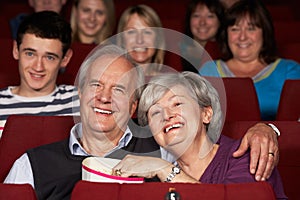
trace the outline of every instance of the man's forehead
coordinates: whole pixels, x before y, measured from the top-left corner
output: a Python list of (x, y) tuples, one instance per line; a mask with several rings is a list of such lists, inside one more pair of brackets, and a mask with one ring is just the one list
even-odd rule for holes
[(104, 79), (110, 79), (115, 81), (118, 80), (122, 81), (123, 83), (126, 82), (131, 81), (136, 78), (137, 73), (133, 65), (125, 58), (123, 57), (103, 56), (98, 58), (93, 62), (91, 67), (90, 68), (90, 75), (93, 77), (97, 77), (99, 80)]
[(97, 57), (92, 64), (93, 65), (95, 65), (103, 70), (107, 69), (108, 67), (112, 68), (116, 68), (116, 70), (120, 69), (121, 70), (127, 71), (132, 69), (134, 67), (132, 63), (127, 59), (123, 56), (117, 55), (104, 55)]

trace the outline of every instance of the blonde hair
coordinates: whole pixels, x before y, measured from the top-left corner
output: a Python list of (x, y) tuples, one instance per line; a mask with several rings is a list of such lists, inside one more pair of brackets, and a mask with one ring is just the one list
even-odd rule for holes
[[(103, 26), (102, 28), (97, 35), (95, 39), (95, 43), (99, 44), (112, 35), (115, 25), (115, 9), (114, 4), (112, 0), (100, 0), (104, 3), (105, 7), (106, 21)], [(74, 13), (77, 11), (75, 11), (78, 7), (79, 2), (80, 4), (80, 0), (74, 0), (74, 3), (72, 9), (70, 21), (71, 26), (72, 30), (72, 36), (73, 42), (81, 42), (79, 37), (78, 34), (78, 29), (76, 20), (75, 15)]]
[[(146, 5), (135, 5), (137, 6), (132, 6), (126, 9), (121, 16), (119, 20), (117, 31), (119, 33), (123, 32), (127, 23), (129, 19), (133, 14), (136, 14), (150, 27), (158, 28), (153, 30), (156, 32), (156, 41), (157, 41), (155, 46), (156, 48), (156, 52), (153, 58), (152, 57), (152, 62), (157, 63), (156, 65), (153, 65), (152, 69), (157, 72), (161, 70), (162, 65), (164, 61), (165, 50), (165, 43), (164, 36), (161, 29), (162, 28), (162, 24), (160, 19), (157, 13), (150, 7)], [(123, 46), (124, 42), (123, 43), (123, 39), (121, 36), (117, 38), (119, 46)]]

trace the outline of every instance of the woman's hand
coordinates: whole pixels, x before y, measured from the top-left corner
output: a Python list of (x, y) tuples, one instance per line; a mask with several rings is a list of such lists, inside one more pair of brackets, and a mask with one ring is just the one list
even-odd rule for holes
[(162, 180), (160, 181), (165, 181), (161, 179), (164, 179), (167, 175), (167, 173), (169, 173), (168, 169), (171, 169), (173, 165), (170, 163), (162, 159), (154, 157), (138, 156), (131, 155), (127, 155), (127, 156), (123, 158), (121, 162), (116, 165), (113, 169), (113, 175), (116, 175), (124, 177), (135, 176), (148, 178), (152, 178), (156, 176), (157, 176)]

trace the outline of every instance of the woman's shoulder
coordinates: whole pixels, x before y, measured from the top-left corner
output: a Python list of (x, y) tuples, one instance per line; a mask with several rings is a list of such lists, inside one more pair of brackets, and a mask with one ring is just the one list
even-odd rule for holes
[(223, 60), (211, 60), (213, 61), (208, 61), (203, 64), (199, 70), (199, 74), (203, 76), (215, 76), (219, 77), (220, 76), (218, 72), (218, 64), (219, 66), (222, 61)]
[(279, 75), (284, 75), (284, 77), (288, 79), (290, 78), (295, 79), (293, 78), (299, 79), (300, 77), (300, 65), (299, 63), (295, 61), (290, 59), (286, 59), (280, 58), (277, 62), (276, 68), (275, 68), (274, 72)]
[(234, 148), (239, 146), (240, 142), (240, 140), (234, 139), (225, 135), (221, 134), (219, 141), (220, 146), (232, 146)]
[(283, 58), (279, 58), (278, 66), (283, 67), (300, 67), (300, 63), (297, 62), (297, 61), (290, 59)]

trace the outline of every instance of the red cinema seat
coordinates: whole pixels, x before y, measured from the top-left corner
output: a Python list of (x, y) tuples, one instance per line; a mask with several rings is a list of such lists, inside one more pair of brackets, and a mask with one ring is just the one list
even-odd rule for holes
[(12, 37), (10, 28), (9, 21), (7, 19), (0, 17), (0, 25), (1, 29), (0, 34), (0, 38), (4, 38), (11, 39)]
[(50, 143), (62, 140), (68, 138), (71, 128), (74, 124), (74, 118), (71, 116), (32, 116), (14, 115), (10, 115), (5, 125), (0, 142), (0, 159), (2, 160), (0, 163), (0, 181), (3, 182), (13, 164), (15, 160), (23, 154), (28, 149), (36, 147), (41, 145)]
[(32, 7), (30, 7), (29, 3), (26, 1), (13, 2), (11, 1), (2, 1), (2, 3), (0, 9), (1, 16), (2, 16), (7, 20), (9, 20), (17, 16), (18, 14), (23, 13), (32, 13), (33, 11)]
[(0, 183), (0, 200), (35, 200), (37, 199), (36, 194), (34, 190), (31, 185), (27, 184), (6, 184)]
[(300, 20), (290, 20), (288, 21), (274, 21), (275, 35), (275, 36), (278, 46), (288, 43), (300, 42), (300, 37), (299, 39), (300, 31)]
[(268, 4), (266, 6), (271, 15), (273, 20), (278, 21), (280, 20), (281, 21), (295, 20), (297, 18), (294, 15), (292, 7), (290, 4)]
[(300, 41), (296, 42), (290, 42), (282, 44), (281, 43), (278, 47), (278, 53), (280, 57), (287, 59), (291, 59), (299, 63), (300, 63), (300, 52), (299, 54), (300, 46)]
[(219, 46), (217, 42), (215, 41), (208, 41), (205, 46), (206, 47), (204, 47), (207, 52), (212, 60), (220, 59), (221, 55), (220, 47)]
[[(281, 133), (280, 137), (278, 138), (279, 146), (280, 157), (278, 167), (282, 180), (285, 192), (289, 199), (300, 199), (299, 187), (298, 186), (298, 181), (300, 178), (300, 156), (296, 156), (300, 154), (300, 148), (299, 144), (300, 138), (300, 122), (294, 121), (270, 121), (277, 126)], [(222, 133), (230, 137), (235, 138), (241, 138), (248, 129), (252, 126), (258, 122), (256, 121), (237, 121), (233, 122), (225, 122)]]
[(9, 38), (1, 38), (0, 41), (0, 45), (3, 50), (1, 52), (2, 55), (0, 61), (0, 88), (3, 88), (8, 86), (12, 86), (19, 85), (20, 77), (19, 79), (18, 61), (13, 58), (12, 49), (13, 51), (13, 40)]
[(296, 199), (300, 199), (300, 194), (299, 190), (298, 181), (296, 181), (300, 179), (300, 157), (298, 156), (300, 153), (300, 148), (299, 144), (300, 138), (300, 122), (294, 121), (277, 121), (273, 123), (278, 127), (281, 132), (281, 136), (278, 138), (280, 155), (278, 166), (279, 171), (282, 179), (285, 192), (289, 199), (293, 200)]
[(169, 183), (155, 182), (140, 184), (129, 184), (107, 183), (100, 183), (83, 181), (79, 181), (75, 186), (72, 193), (71, 200), (102, 199), (124, 199), (137, 200), (144, 199), (142, 200), (165, 199), (167, 192), (174, 190), (179, 193), (181, 199), (197, 200), (202, 199), (225, 200), (225, 199), (236, 200), (250, 200), (254, 199), (259, 200), (270, 200), (275, 199), (274, 193), (272, 187), (266, 182), (243, 183), (237, 184), (202, 184), (180, 183)]
[(225, 77), (227, 78), (208, 77), (204, 77), (209, 81), (210, 81), (217, 90), (219, 94), (222, 107), (225, 117), (225, 121), (241, 121), (256, 120), (260, 120), (260, 113), (258, 100), (254, 84), (251, 78), (241, 78), (237, 77), (233, 78)]
[(63, 73), (59, 74), (58, 77), (57, 83), (59, 84), (63, 84), (74, 85), (77, 75), (77, 74), (82, 63), (85, 59), (88, 54), (98, 45), (94, 44), (85, 44), (77, 42), (74, 42), (71, 47), (73, 50), (73, 55), (70, 61), (65, 69)]
[(280, 98), (277, 114), (276, 119), (279, 120), (293, 120), (297, 121), (300, 120), (300, 80), (286, 80), (283, 87)]

